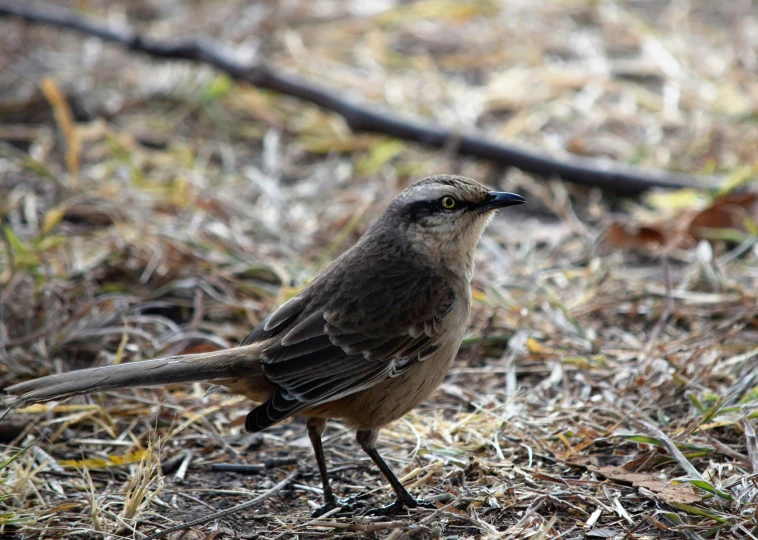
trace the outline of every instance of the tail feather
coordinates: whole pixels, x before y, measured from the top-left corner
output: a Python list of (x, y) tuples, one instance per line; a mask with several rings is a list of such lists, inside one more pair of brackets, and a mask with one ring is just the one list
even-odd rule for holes
[(213, 352), (170, 357), (81, 370), (43, 377), (4, 388), (6, 395), (3, 400), (4, 405), (14, 407), (35, 403), (58, 400), (73, 396), (120, 388), (160, 386), (169, 384), (210, 381), (220, 381), (261, 375), (260, 359), (261, 344), (255, 344)]

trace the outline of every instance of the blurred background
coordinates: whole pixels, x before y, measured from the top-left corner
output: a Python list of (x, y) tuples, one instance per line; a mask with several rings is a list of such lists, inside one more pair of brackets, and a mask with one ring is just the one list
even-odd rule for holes
[[(68, 30), (0, 17), (0, 386), (61, 370), (233, 346), (270, 312), (361, 236), (393, 196), (414, 180), (435, 173), (456, 173), (525, 196), (530, 203), (500, 213), (479, 245), (471, 324), (455, 367), (435, 397), (382, 435), (383, 450), (414, 492), (450, 505), (430, 521), (421, 513), (371, 533), (383, 537), (602, 538), (753, 537), (758, 453), (754, 428), (758, 414), (758, 250), (758, 197), (754, 194), (758, 147), (758, 6), (751, 0), (568, 0), (272, 1), (75, 1), (29, 4), (66, 8), (108, 27), (128, 27), (154, 39), (209, 39), (231, 58), (301, 77), (342, 98), (354, 98), (395, 115), (441, 125), (455, 134), (473, 133), (558, 159), (572, 156), (691, 175), (710, 189), (658, 190), (628, 198), (458, 154), (454, 140), (442, 150), (380, 134), (352, 130), (343, 117), (300, 99), (244, 84), (201, 62), (156, 59)], [(254, 437), (242, 432), (246, 403), (197, 387), (84, 398), (17, 411), (0, 421), (1, 458), (16, 460), (0, 467), (0, 527), (33, 539), (100, 531), (127, 536), (242, 500), (223, 492), (264, 490), (311, 457), (303, 423), (297, 419)], [(327, 525), (309, 522), (309, 502), (318, 501), (315, 463), (301, 485), (217, 527), (270, 537), (368, 533), (334, 517)], [(354, 451), (350, 433), (335, 424), (327, 433), (338, 493), (386, 495), (379, 478)], [(275, 463), (268, 478), (208, 472), (212, 462)]]

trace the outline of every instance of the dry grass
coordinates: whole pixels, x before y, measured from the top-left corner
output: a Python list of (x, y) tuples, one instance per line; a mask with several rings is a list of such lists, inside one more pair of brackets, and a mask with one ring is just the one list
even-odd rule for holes
[[(107, 536), (133, 538), (267, 491), (302, 462), (306, 475), (253, 510), (192, 531), (198, 539), (209, 530), (272, 538), (328, 536), (534, 538), (755, 538), (758, 488), (758, 253), (751, 227), (734, 242), (701, 243), (694, 248), (620, 250), (602, 240), (614, 215), (677, 214), (677, 199), (625, 201), (469, 160), (374, 135), (351, 135), (339, 119), (291, 99), (239, 86), (203, 67), (152, 62), (65, 32), (0, 21), (0, 204), (5, 249), (0, 251), (0, 385), (60, 370), (222, 347), (236, 343), (276, 305), (358, 237), (391, 197), (412, 179), (433, 172), (458, 172), (528, 196), (530, 204), (498, 216), (479, 249), (473, 315), (459, 360), (436, 396), (382, 433), (381, 449), (415, 495), (440, 501), (437, 511), (419, 510), (383, 523), (360, 517), (309, 519), (320, 486), (302, 421), (294, 420), (254, 437), (241, 431), (248, 403), (201, 387), (116, 392), (16, 411), (0, 421), (6, 446), (0, 448), (0, 532), (32, 538)], [(163, 37), (203, 33), (323, 83), (462, 130), (471, 126), (555, 153), (570, 152), (695, 173), (723, 172), (736, 182), (752, 178), (757, 160), (758, 11), (752, 2), (671, 2), (423, 1), (349, 13), (342, 4), (317, 0), (294, 3), (128, 3), (100, 0), (76, 4), (98, 16), (130, 22)], [(338, 494), (366, 494), (372, 504), (389, 499), (389, 489), (339, 424), (327, 429), (327, 450)], [(208, 471), (210, 463), (268, 463), (266, 474), (249, 477)]]

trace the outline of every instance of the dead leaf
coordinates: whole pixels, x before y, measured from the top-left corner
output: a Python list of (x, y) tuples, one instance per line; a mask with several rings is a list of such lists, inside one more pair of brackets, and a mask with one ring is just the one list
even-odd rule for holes
[(69, 172), (73, 178), (77, 178), (79, 171), (79, 157), (81, 150), (81, 143), (71, 110), (67, 101), (63, 93), (55, 81), (50, 78), (44, 78), (40, 85), (43, 93), (53, 110), (54, 116), (62, 133), (63, 133), (67, 146), (65, 159)]
[(689, 223), (688, 232), (692, 237), (698, 240), (711, 237), (708, 230), (719, 229), (733, 229), (755, 235), (755, 228), (749, 229), (748, 221), (752, 221), (754, 227), (758, 219), (758, 193), (732, 193), (719, 198), (709, 207), (696, 214)]
[(62, 219), (64, 217), (65, 209), (64, 207), (59, 205), (50, 209), (45, 215), (43, 223), (42, 232), (43, 236), (49, 234), (58, 224)]
[(642, 248), (649, 250), (667, 245), (667, 239), (663, 232), (652, 227), (644, 226), (638, 226), (616, 222), (609, 227), (606, 233), (606, 241), (619, 248), (630, 251)]
[(82, 202), (63, 208), (58, 221), (63, 220), (74, 223), (81, 223), (90, 225), (94, 227), (99, 227), (112, 225), (115, 223), (115, 219), (120, 213), (116, 208), (109, 204), (98, 201), (92, 201), (90, 202)]
[(627, 484), (631, 483), (633, 487), (643, 487), (657, 494), (664, 502), (689, 504), (699, 502), (701, 498), (690, 485), (684, 484), (673, 484), (656, 478), (649, 474), (643, 473), (635, 473), (627, 470), (621, 467), (611, 466), (610, 466), (589, 469), (611, 480)]
[(710, 240), (720, 238), (733, 239), (734, 235), (719, 234), (719, 231), (736, 231), (740, 234), (758, 235), (758, 193), (732, 193), (719, 198), (703, 210), (691, 210), (681, 209), (677, 215), (641, 223), (619, 220), (612, 223), (606, 231), (604, 241), (617, 248), (627, 251), (641, 251), (648, 252), (671, 248), (692, 249), (702, 240)]
[(636, 488), (644, 488), (656, 494), (662, 500), (667, 503), (689, 504), (700, 502), (702, 498), (690, 484), (675, 484), (655, 478), (652, 474), (633, 472), (618, 466), (598, 466), (587, 458), (577, 457), (567, 461), (569, 464), (583, 468), (609, 479), (624, 484), (630, 484)]
[(532, 337), (527, 338), (527, 347), (530, 353), (536, 354), (544, 352), (544, 349), (540, 342)]
[(143, 449), (132, 452), (128, 452), (122, 455), (111, 455), (100, 458), (93, 458), (77, 460), (62, 460), (58, 462), (62, 467), (69, 468), (74, 468), (101, 469), (120, 466), (128, 464), (138, 463), (146, 457), (147, 450)]

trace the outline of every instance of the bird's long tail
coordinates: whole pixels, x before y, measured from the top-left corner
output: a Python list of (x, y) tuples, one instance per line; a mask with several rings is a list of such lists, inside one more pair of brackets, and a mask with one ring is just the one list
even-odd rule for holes
[(160, 386), (170, 384), (209, 381), (222, 381), (261, 376), (260, 356), (261, 344), (254, 344), (215, 352), (186, 355), (93, 368), (42, 377), (5, 388), (2, 401), (5, 406), (18, 407), (33, 403), (64, 399), (73, 396), (120, 388)]

